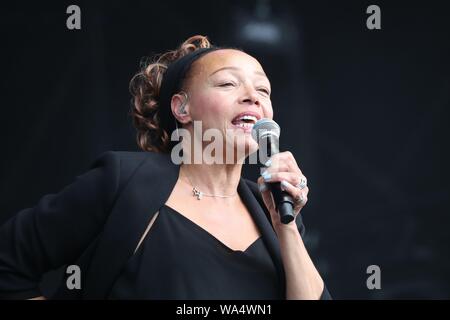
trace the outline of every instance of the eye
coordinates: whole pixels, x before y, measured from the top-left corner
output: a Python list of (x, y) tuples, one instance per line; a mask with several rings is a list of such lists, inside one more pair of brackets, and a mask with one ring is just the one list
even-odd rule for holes
[(227, 82), (225, 83), (219, 84), (220, 87), (222, 87), (235, 86), (235, 84), (231, 82)]
[(268, 95), (270, 95), (270, 91), (268, 89), (264, 88), (259, 88), (258, 91), (262, 92)]

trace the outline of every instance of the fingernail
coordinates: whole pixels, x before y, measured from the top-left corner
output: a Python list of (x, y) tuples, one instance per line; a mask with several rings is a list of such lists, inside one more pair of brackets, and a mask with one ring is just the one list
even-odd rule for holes
[(267, 160), (264, 164), (265, 167), (271, 167), (269, 166), (273, 163), (272, 162), (271, 159)]
[(258, 185), (259, 187), (260, 192), (263, 192), (267, 190), (267, 185), (264, 183)]
[(262, 175), (263, 178), (266, 182), (270, 180), (271, 178), (271, 174), (267, 172), (264, 172)]
[(284, 191), (288, 188), (289, 184), (287, 181), (282, 180), (281, 183), (281, 189)]

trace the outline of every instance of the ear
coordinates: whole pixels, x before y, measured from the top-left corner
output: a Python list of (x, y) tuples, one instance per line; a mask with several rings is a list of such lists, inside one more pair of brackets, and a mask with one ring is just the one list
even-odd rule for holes
[[(190, 103), (189, 105), (189, 100), (186, 94), (183, 94), (180, 93), (173, 95), (171, 101), (171, 109), (172, 113), (177, 120), (181, 123), (186, 124), (190, 122), (191, 118), (189, 109)], [(184, 113), (183, 113), (181, 109), (184, 109)]]

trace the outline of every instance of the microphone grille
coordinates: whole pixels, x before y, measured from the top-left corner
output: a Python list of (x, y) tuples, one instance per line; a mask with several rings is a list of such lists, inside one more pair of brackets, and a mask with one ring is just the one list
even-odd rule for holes
[(281, 129), (279, 125), (274, 121), (270, 119), (266, 118), (262, 118), (255, 123), (252, 129), (252, 135), (253, 139), (259, 143), (260, 139), (265, 137), (269, 135), (273, 135), (279, 138)]

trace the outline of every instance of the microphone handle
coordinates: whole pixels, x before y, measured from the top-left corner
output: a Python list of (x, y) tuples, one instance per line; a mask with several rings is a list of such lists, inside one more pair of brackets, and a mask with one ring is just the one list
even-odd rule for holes
[(276, 207), (276, 209), (279, 213), (280, 219), (283, 224), (287, 224), (294, 220), (294, 212), (293, 208), (294, 204), (293, 198), (286, 192), (281, 189), (281, 184), (278, 182), (274, 183), (269, 183), (269, 187), (272, 193)]
[[(269, 183), (269, 188), (273, 196), (274, 202), (277, 210), (280, 216), (280, 219), (283, 224), (287, 224), (294, 220), (294, 202), (292, 197), (286, 192), (281, 189), (281, 185), (278, 181), (274, 183)], [(279, 153), (278, 141), (270, 134), (267, 140), (267, 153), (269, 157), (274, 154)]]

